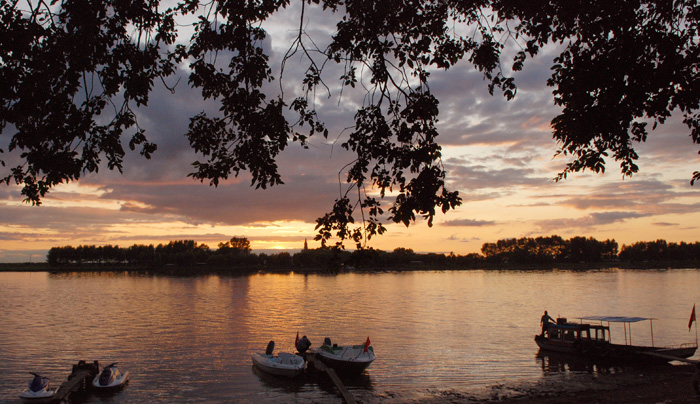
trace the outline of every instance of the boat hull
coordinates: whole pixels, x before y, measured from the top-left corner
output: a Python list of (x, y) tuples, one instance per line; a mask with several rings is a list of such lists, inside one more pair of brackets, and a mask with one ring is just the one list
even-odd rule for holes
[(580, 341), (566, 342), (562, 341), (552, 341), (540, 335), (535, 335), (535, 341), (541, 350), (561, 353), (588, 358), (602, 359), (608, 361), (631, 363), (658, 364), (667, 363), (674, 360), (681, 360), (686, 359), (694, 355), (697, 349), (696, 346), (668, 348), (612, 344), (600, 341), (597, 342), (587, 341), (583, 343)]
[(358, 375), (364, 372), (376, 358), (374, 353), (371, 348), (364, 352), (364, 345), (355, 345), (357, 346), (330, 347), (324, 346), (316, 352), (318, 358), (326, 365), (334, 369), (336, 373), (347, 375)]
[(43, 403), (47, 403), (52, 401), (55, 394), (56, 390), (43, 390), (38, 392), (34, 392), (28, 389), (19, 394), (19, 398), (20, 398), (25, 402), (38, 403), (36, 404)]
[(305, 365), (304, 359), (296, 355), (283, 353), (277, 356), (255, 353), (251, 355), (253, 363), (257, 368), (264, 372), (272, 375), (290, 378), (293, 378), (299, 375), (304, 371)]
[(104, 385), (100, 384), (100, 376), (99, 374), (93, 379), (92, 384), (93, 387), (100, 390), (115, 390), (120, 388), (124, 386), (128, 381), (130, 376), (128, 370), (127, 372), (122, 373), (114, 379), (111, 383)]

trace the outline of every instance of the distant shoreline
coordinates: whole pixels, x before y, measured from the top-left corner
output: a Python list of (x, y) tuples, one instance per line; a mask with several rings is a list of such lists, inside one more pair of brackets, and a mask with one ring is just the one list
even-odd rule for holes
[(268, 267), (264, 266), (225, 268), (221, 268), (205, 266), (173, 266), (145, 267), (110, 265), (82, 265), (54, 267), (46, 263), (0, 263), (0, 272), (39, 272), (62, 273), (89, 272), (129, 272), (168, 275), (245, 275), (260, 273), (320, 273), (324, 274), (357, 273), (407, 272), (416, 271), (469, 271), (474, 270), (497, 271), (589, 271), (618, 269), (637, 270), (700, 269), (700, 262), (693, 263), (685, 262), (655, 262), (633, 263), (616, 262), (596, 263), (524, 264), (483, 264), (472, 267), (464, 267), (445, 265), (440, 266), (415, 263), (403, 267), (367, 268), (342, 267), (334, 269), (315, 267)]

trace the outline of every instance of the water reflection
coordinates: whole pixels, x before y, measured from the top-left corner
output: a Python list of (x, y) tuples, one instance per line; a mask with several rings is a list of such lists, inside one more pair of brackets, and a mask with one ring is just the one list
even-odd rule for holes
[(262, 371), (255, 366), (251, 366), (251, 371), (258, 377), (265, 387), (279, 390), (290, 393), (297, 393), (303, 390), (304, 387), (307, 383), (307, 375), (302, 375), (295, 378), (278, 377)]
[[(655, 343), (671, 345), (695, 341), (686, 328), (692, 303), (700, 301), (700, 272), (695, 270), (649, 271), (608, 270), (595, 272), (548, 271), (480, 271), (446, 272), (415, 271), (403, 273), (317, 275), (279, 274), (233, 277), (219, 276), (173, 277), (125, 273), (96, 274), (0, 273), (0, 375), (0, 402), (16, 402), (17, 392), (26, 386), (26, 371), (38, 371), (60, 385), (78, 359), (117, 362), (130, 371), (132, 379), (127, 390), (108, 398), (88, 397), (87, 403), (169, 402), (188, 403), (338, 402), (337, 391), (327, 379), (310, 375), (293, 382), (263, 376), (253, 369), (249, 353), (262, 350), (269, 340), (275, 340), (279, 351), (293, 351), (296, 334), (307, 335), (316, 349), (326, 336), (342, 344), (362, 344), (369, 335), (378, 358), (361, 378), (346, 381), (349, 390), (364, 402), (405, 402), (441, 394), (475, 394), (512, 381), (536, 381), (551, 375), (601, 377), (620, 370), (548, 356), (532, 360), (538, 351), (532, 337), (539, 332), (539, 316), (546, 309), (554, 316), (631, 315), (655, 317), (654, 328)], [(634, 331), (634, 343), (643, 343), (640, 332)]]
[(623, 372), (623, 368), (613, 363), (591, 358), (583, 358), (566, 354), (539, 350), (536, 356), (537, 361), (541, 366), (544, 375), (560, 373), (578, 372), (596, 375), (601, 374), (609, 374)]
[[(369, 374), (361, 374), (363, 375), (345, 376), (342, 379), (343, 385), (350, 391), (360, 391), (371, 392), (373, 388), (371, 377)], [(318, 386), (322, 390), (331, 395), (337, 395), (337, 389), (331, 379), (324, 374), (318, 371), (312, 370), (307, 373), (307, 377), (312, 379)]]

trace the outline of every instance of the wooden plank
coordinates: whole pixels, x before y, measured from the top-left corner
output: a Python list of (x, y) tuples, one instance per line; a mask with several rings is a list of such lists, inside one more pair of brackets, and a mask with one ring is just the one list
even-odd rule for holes
[(306, 353), (306, 360), (312, 364), (318, 370), (326, 373), (330, 378), (333, 382), (340, 393), (344, 401), (348, 404), (356, 404), (356, 401), (354, 397), (347, 389), (342, 382), (333, 368), (329, 367), (324, 363), (320, 360), (317, 357), (314, 353)]
[(71, 374), (71, 377), (60, 386), (54, 397), (54, 399), (60, 402), (66, 401), (72, 393), (74, 393), (83, 389), (85, 384), (90, 381), (85, 379), (91, 379), (92, 373), (86, 370), (80, 370)]
[(66, 381), (62, 383), (51, 401), (57, 403), (63, 403), (70, 402), (70, 396), (73, 394), (85, 389), (96, 375), (98, 370), (98, 365), (81, 362), (79, 364), (75, 365), (72, 372), (68, 377)]

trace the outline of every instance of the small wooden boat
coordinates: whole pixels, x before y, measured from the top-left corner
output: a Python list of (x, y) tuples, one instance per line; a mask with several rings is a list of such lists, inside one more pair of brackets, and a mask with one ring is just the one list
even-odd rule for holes
[[(686, 359), (694, 355), (697, 349), (697, 344), (687, 344), (671, 347), (663, 347), (655, 346), (653, 342), (653, 332), (651, 336), (652, 346), (633, 345), (631, 339), (631, 324), (649, 319), (650, 323), (654, 319), (639, 317), (596, 316), (579, 318), (580, 322), (570, 322), (565, 318), (558, 318), (555, 323), (549, 323), (544, 329), (543, 333), (535, 336), (535, 341), (541, 350), (556, 352), (615, 362), (654, 364), (661, 364), (676, 360)], [(622, 323), (625, 328), (625, 344), (612, 343), (610, 339), (610, 328), (609, 323)], [(602, 325), (605, 321), (609, 325)]]
[(319, 359), (328, 366), (334, 369), (337, 373), (347, 375), (357, 375), (362, 373), (376, 358), (375, 354), (368, 338), (364, 345), (355, 345), (339, 346), (331, 343), (330, 339), (326, 338), (323, 345), (315, 352)]
[(274, 341), (270, 341), (265, 352), (266, 353), (253, 353), (252, 358), (253, 364), (259, 369), (265, 372), (273, 375), (292, 378), (297, 376), (303, 372), (305, 367), (305, 360), (300, 356), (294, 354), (282, 352), (276, 355), (273, 355), (274, 345)]

